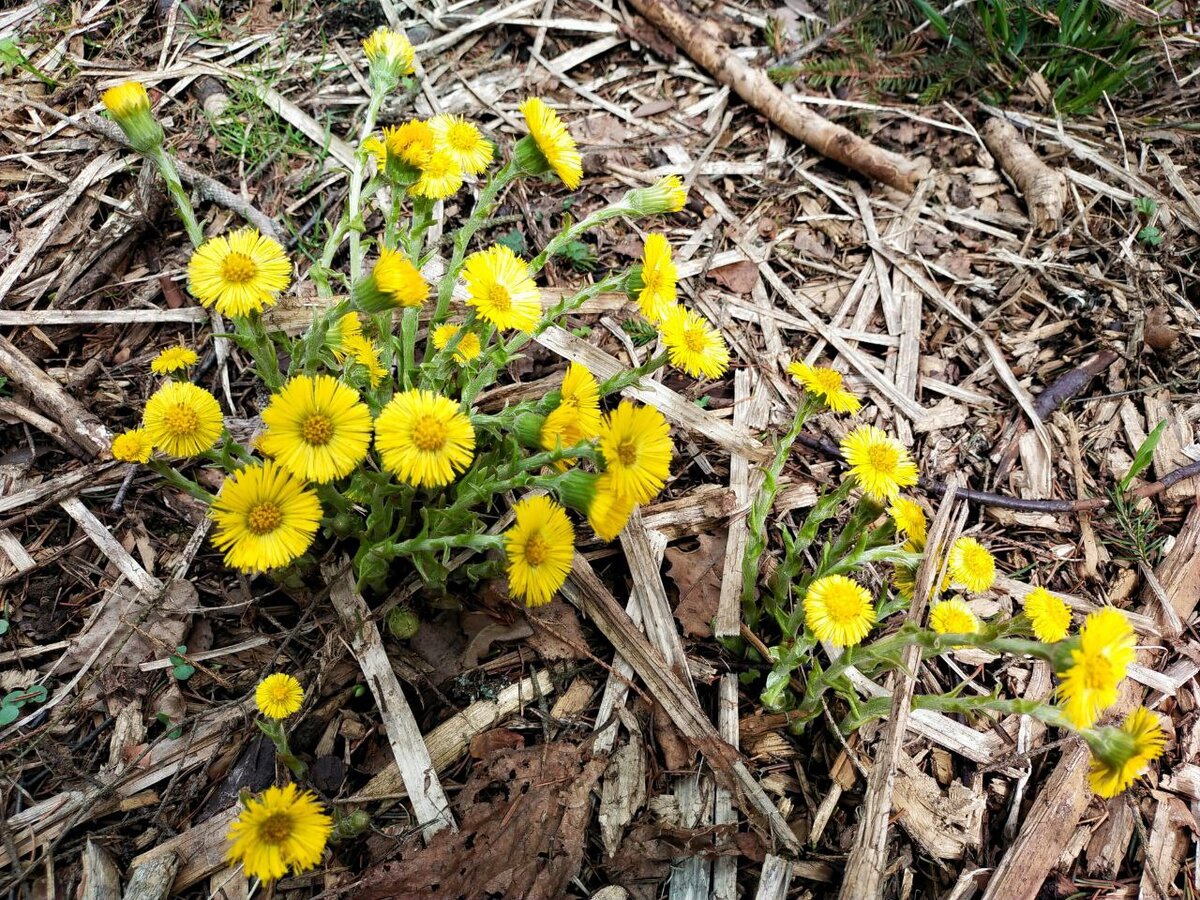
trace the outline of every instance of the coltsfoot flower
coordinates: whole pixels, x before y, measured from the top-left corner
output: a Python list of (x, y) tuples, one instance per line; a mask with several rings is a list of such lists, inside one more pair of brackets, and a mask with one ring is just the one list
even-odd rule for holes
[(598, 383), (585, 366), (573, 362), (567, 368), (560, 390), (561, 398), (557, 407), (546, 416), (540, 432), (540, 446), (547, 451), (553, 450), (557, 447), (569, 448), (597, 436), (601, 426)]
[(671, 248), (665, 236), (653, 232), (645, 238), (640, 276), (642, 285), (637, 297), (640, 311), (645, 318), (657, 326), (677, 304), (677, 269), (672, 260)]
[(299, 710), (303, 703), (304, 691), (299, 681), (288, 673), (274, 673), (261, 681), (256, 689), (255, 698), (258, 709), (267, 718), (277, 720), (288, 718)]
[[(453, 357), (459, 364), (466, 364), (478, 357), (482, 349), (479, 337), (473, 332), (467, 331), (461, 336), (454, 350)], [(436, 349), (441, 350), (448, 346), (450, 342), (460, 331), (460, 325), (448, 323), (440, 326), (433, 332), (433, 342)]]
[(420, 167), (418, 180), (410, 186), (409, 192), (415, 196), (433, 200), (446, 199), (452, 196), (463, 186), (463, 172), (455, 155), (446, 149), (437, 148)]
[(962, 598), (955, 597), (932, 605), (929, 612), (929, 624), (931, 629), (939, 634), (976, 634), (982, 630), (982, 623)]
[(1078, 645), (1070, 650), (1070, 665), (1060, 675), (1061, 681), (1058, 692), (1064, 715), (1076, 729), (1090, 728), (1102, 712), (1116, 702), (1118, 686), (1135, 658), (1136, 638), (1126, 616), (1114, 607), (1106, 607), (1089, 614), (1080, 630)]
[(360, 399), (358, 392), (328, 375), (299, 375), (289, 380), (273, 397), (261, 414), (266, 430), (259, 439), (259, 447), (297, 479), (322, 484), (350, 474), (366, 456), (371, 441), (373, 425), (369, 409)]
[(913, 486), (918, 480), (917, 467), (904, 447), (877, 427), (869, 425), (860, 425), (847, 435), (841, 443), (841, 450), (852, 474), (867, 495), (882, 503), (890, 501), (898, 495), (901, 488)]
[(383, 409), (375, 423), (375, 444), (384, 467), (404, 482), (413, 486), (440, 487), (450, 483), (471, 464), (475, 447), (475, 433), (469, 418), (461, 412), (458, 404), (448, 398), (424, 390), (414, 389), (396, 395)]
[(398, 308), (419, 308), (429, 296), (429, 285), (420, 272), (402, 251), (384, 248), (370, 273), (353, 286), (351, 294), (355, 306), (364, 313), (375, 314)]
[(952, 582), (961, 585), (973, 593), (980, 593), (989, 590), (995, 579), (995, 560), (991, 553), (974, 538), (963, 536), (954, 541), (949, 556), (948, 573)]
[(370, 386), (375, 389), (390, 372), (381, 362), (381, 354), (379, 345), (359, 334), (350, 336), (344, 339), (344, 346), (347, 354), (358, 364), (365, 368)]
[(320, 863), (332, 829), (332, 820), (324, 811), (317, 797), (309, 791), (301, 792), (294, 783), (281, 787), (270, 787), (258, 798), (248, 800), (237, 820), (231, 826), (226, 839), (232, 843), (226, 857), (230, 863), (240, 863), (247, 876), (266, 882), (279, 879), (290, 871), (295, 875), (311, 869)]
[(184, 458), (194, 456), (212, 448), (222, 434), (223, 419), (219, 404), (215, 397), (206, 390), (188, 382), (169, 382), (161, 387), (147, 402), (143, 415), (143, 427), (151, 443), (169, 456)]
[(132, 147), (140, 153), (149, 153), (162, 144), (164, 135), (161, 127), (152, 115), (149, 97), (144, 84), (128, 81), (106, 90), (101, 97), (103, 105), (128, 138)]
[(613, 488), (615, 492), (637, 504), (648, 502), (662, 490), (668, 477), (673, 448), (669, 433), (669, 426), (662, 414), (652, 407), (636, 405), (629, 401), (622, 401), (617, 409), (604, 417), (599, 434), (599, 448), (605, 459), (606, 472), (611, 474)]
[(1109, 727), (1099, 729), (1086, 736), (1092, 755), (1089, 773), (1089, 783), (1095, 793), (1104, 798), (1110, 798), (1122, 792), (1146, 772), (1150, 762), (1162, 756), (1166, 738), (1164, 731), (1156, 715), (1145, 707), (1139, 707), (1128, 716), (1119, 728)]
[(893, 522), (897, 533), (906, 537), (918, 545), (918, 549), (923, 546), (927, 533), (927, 522), (925, 514), (919, 503), (908, 498), (897, 496), (887, 511)]
[(531, 607), (547, 604), (565, 581), (570, 571), (574, 554), (574, 529), (564, 509), (547, 496), (540, 495), (523, 499), (514, 505), (515, 524), (504, 534), (510, 592)]
[(675, 175), (667, 175), (648, 188), (628, 190), (623, 202), (640, 215), (649, 215), (681, 211), (687, 199), (687, 193), (680, 178)]
[(153, 374), (165, 375), (188, 368), (196, 364), (199, 358), (195, 351), (185, 346), (177, 345), (163, 349), (152, 361), (150, 367)]
[(370, 79), (377, 90), (386, 91), (390, 90), (398, 84), (401, 77), (412, 73), (414, 69), (414, 49), (407, 37), (401, 32), (381, 26), (362, 42), (363, 51), (368, 61)]
[(522, 169), (530, 174), (540, 174), (550, 170), (571, 190), (578, 188), (582, 178), (582, 160), (572, 137), (556, 112), (538, 98), (529, 98), (522, 103), (519, 108), (530, 130), (530, 139), (521, 139), (514, 151)]
[(1067, 636), (1071, 623), (1071, 613), (1065, 602), (1042, 587), (1035, 587), (1025, 598), (1025, 612), (1030, 620), (1035, 637), (1039, 640), (1048, 643), (1055, 643), (1061, 641)]
[(227, 478), (208, 513), (216, 525), (213, 544), (223, 552), (226, 564), (243, 572), (259, 572), (286, 566), (305, 553), (313, 541), (322, 516), (322, 509), (316, 494), (272, 460), (241, 469)]
[(820, 641), (827, 641), (838, 647), (856, 646), (866, 637), (876, 620), (876, 612), (871, 595), (867, 589), (850, 578), (839, 575), (831, 575), (816, 580), (809, 587), (803, 602), (807, 626)]
[(442, 114), (429, 119), (429, 124), (434, 134), (437, 145), (446, 150), (463, 172), (473, 175), (478, 175), (485, 171), (493, 158), (493, 145), (484, 137), (477, 127), (458, 116)]
[(153, 452), (153, 444), (146, 430), (139, 428), (120, 433), (114, 437), (111, 446), (111, 452), (115, 460), (133, 463), (145, 463), (149, 461)]
[(858, 398), (844, 387), (842, 375), (832, 368), (811, 366), (801, 361), (795, 361), (789, 365), (787, 370), (806, 392), (820, 398), (832, 412), (853, 414), (859, 411), (861, 403)]
[(291, 279), (291, 266), (281, 246), (271, 238), (261, 235), (255, 228), (246, 227), (206, 241), (192, 254), (188, 267), (189, 289), (205, 307), (214, 306), (220, 314), (234, 318), (244, 318), (274, 304), (277, 295), (289, 286)]
[(531, 333), (542, 315), (541, 295), (525, 263), (506, 246), (494, 245), (488, 249), (471, 254), (465, 259), (462, 274), (469, 295), (467, 302), (477, 310), (478, 316), (502, 330), (513, 329)]
[(676, 306), (667, 312), (661, 323), (661, 336), (671, 364), (693, 377), (719, 378), (727, 369), (729, 362), (729, 351), (723, 336), (702, 316), (681, 306)]

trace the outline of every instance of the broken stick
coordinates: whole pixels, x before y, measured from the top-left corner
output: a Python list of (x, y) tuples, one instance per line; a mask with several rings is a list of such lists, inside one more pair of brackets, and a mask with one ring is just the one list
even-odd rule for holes
[(1037, 233), (1046, 234), (1056, 231), (1062, 218), (1068, 197), (1066, 179), (1063, 173), (1047, 166), (1023, 140), (1013, 125), (1004, 119), (992, 118), (981, 129), (980, 136), (1004, 173), (1009, 176), (1023, 196)]

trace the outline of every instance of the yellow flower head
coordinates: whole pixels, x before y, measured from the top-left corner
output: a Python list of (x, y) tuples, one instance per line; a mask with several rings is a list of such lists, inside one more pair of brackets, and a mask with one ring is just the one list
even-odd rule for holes
[(623, 202), (640, 215), (651, 215), (659, 213), (681, 211), (686, 201), (687, 193), (680, 178), (675, 175), (669, 175), (662, 178), (649, 188), (635, 189), (628, 191)]
[(668, 476), (673, 449), (667, 422), (660, 412), (652, 407), (635, 405), (629, 401), (622, 401), (617, 409), (604, 417), (599, 434), (599, 448), (605, 460), (607, 473), (611, 473), (613, 489), (619, 494), (637, 503), (646, 503), (661, 491)]
[(916, 544), (923, 546), (927, 533), (927, 522), (925, 514), (920, 504), (913, 500), (898, 495), (889, 507), (888, 512), (895, 526), (897, 534), (904, 536), (911, 540)]
[(223, 552), (226, 564), (243, 572), (259, 572), (286, 566), (305, 553), (313, 541), (322, 516), (322, 509), (316, 494), (272, 460), (259, 465), (247, 466), (227, 478), (208, 512), (216, 527), (212, 543)]
[[(455, 361), (461, 364), (465, 364), (478, 357), (481, 352), (481, 344), (478, 335), (470, 331), (466, 331), (459, 340), (453, 354)], [(441, 350), (445, 348), (460, 330), (460, 325), (448, 323), (440, 326), (433, 332), (433, 342), (436, 349)]]
[(106, 90), (101, 97), (104, 106), (126, 135), (134, 149), (141, 153), (146, 153), (160, 145), (163, 139), (162, 129), (152, 115), (150, 100), (144, 85), (138, 82), (128, 81)]
[(408, 189), (412, 195), (433, 200), (449, 198), (459, 190), (463, 183), (463, 173), (455, 156), (449, 150), (438, 148), (421, 164), (419, 179)]
[(905, 448), (878, 428), (870, 425), (861, 425), (848, 434), (841, 443), (841, 451), (853, 475), (866, 494), (880, 502), (888, 502), (897, 496), (901, 488), (913, 486), (918, 480), (917, 468)]
[(522, 598), (529, 607), (548, 604), (554, 593), (561, 587), (570, 571), (574, 553), (574, 529), (564, 509), (547, 496), (541, 495), (523, 499), (514, 505), (515, 524), (504, 533), (505, 549), (508, 562), (507, 571), (511, 596)]
[(387, 174), (389, 178), (398, 181), (407, 181), (417, 176), (419, 168), (434, 154), (436, 139), (432, 126), (427, 121), (414, 119), (400, 125), (383, 128), (382, 138), (372, 136), (365, 141), (363, 147), (375, 156), (379, 171)]
[(297, 712), (303, 703), (304, 691), (299, 681), (291, 675), (283, 673), (273, 673), (258, 684), (256, 691), (255, 698), (258, 709), (267, 718), (278, 720), (287, 718)]
[(599, 405), (599, 385), (584, 365), (572, 362), (565, 372), (560, 391), (561, 398), (557, 407), (547, 416), (542, 432), (542, 448), (548, 450), (553, 449), (561, 439), (561, 446), (569, 447), (586, 440), (592, 440), (600, 433), (601, 415)]
[(949, 555), (948, 572), (952, 582), (961, 585), (973, 593), (980, 593), (989, 589), (995, 581), (995, 560), (991, 553), (976, 540), (970, 537), (963, 536), (958, 538), (953, 544)]
[(1025, 612), (1030, 620), (1036, 639), (1050, 644), (1061, 641), (1067, 636), (1071, 623), (1071, 611), (1062, 600), (1042, 587), (1036, 587), (1025, 597)]
[(507, 246), (494, 245), (488, 249), (471, 254), (465, 261), (462, 272), (469, 296), (467, 302), (477, 310), (479, 316), (501, 330), (513, 329), (530, 333), (536, 326), (542, 314), (541, 294), (529, 273), (526, 263), (518, 258)]
[(836, 413), (856, 413), (861, 407), (861, 401), (844, 387), (841, 374), (831, 368), (810, 366), (803, 361), (791, 362), (787, 370), (797, 382), (801, 384), (806, 392), (820, 398), (830, 410)]
[(272, 398), (261, 414), (266, 430), (259, 439), (258, 447), (297, 479), (317, 483), (326, 483), (350, 474), (367, 455), (372, 435), (372, 419), (367, 406), (361, 402), (357, 391), (328, 375), (299, 375), (289, 380)]
[(281, 788), (270, 787), (257, 799), (250, 799), (230, 829), (226, 839), (232, 843), (226, 857), (230, 863), (240, 863), (246, 875), (267, 882), (279, 879), (290, 871), (296, 874), (312, 869), (320, 863), (332, 829), (332, 820), (324, 811), (317, 797), (309, 791), (301, 792), (293, 782)]
[(153, 450), (153, 445), (145, 429), (138, 428), (114, 436), (111, 446), (111, 452), (115, 460), (133, 463), (147, 463), (151, 457)]
[(362, 42), (363, 51), (368, 60), (370, 76), (381, 87), (386, 90), (395, 86), (401, 76), (412, 74), (414, 67), (414, 48), (404, 33), (380, 26)]
[(677, 293), (677, 269), (672, 260), (671, 247), (665, 236), (652, 232), (646, 236), (643, 253), (641, 278), (643, 286), (638, 295), (639, 308), (643, 316), (653, 324), (658, 325), (676, 305)]
[[(522, 103), (519, 108), (528, 125), (534, 146), (532, 154), (525, 153), (523, 145), (528, 146), (523, 140), (517, 149), (518, 158), (528, 163), (523, 167), (535, 175), (550, 168), (569, 189), (575, 190), (582, 180), (582, 159), (569, 132), (555, 111), (538, 98), (529, 98)], [(524, 158), (531, 156), (532, 160)]]
[(718, 378), (727, 370), (729, 362), (729, 351), (723, 336), (702, 316), (681, 306), (676, 306), (667, 313), (661, 324), (661, 335), (671, 363), (693, 377)]
[(342, 362), (347, 356), (351, 355), (346, 342), (363, 337), (362, 325), (357, 313), (351, 312), (342, 316), (336, 321), (331, 323), (326, 333), (325, 344), (331, 351), (338, 362)]
[(369, 383), (372, 388), (378, 387), (385, 377), (389, 374), (389, 370), (381, 364), (381, 353), (379, 345), (361, 335), (347, 337), (345, 344), (347, 352), (355, 363), (365, 368)]
[(198, 356), (194, 350), (180, 345), (163, 349), (152, 361), (150, 367), (154, 374), (164, 375), (187, 368), (198, 363)]
[(876, 613), (871, 596), (867, 589), (851, 579), (840, 575), (832, 575), (818, 579), (811, 584), (803, 601), (806, 624), (818, 640), (830, 642), (839, 648), (858, 645), (869, 632), (876, 619)]
[(597, 537), (606, 542), (614, 540), (620, 535), (628, 521), (636, 505), (632, 499), (618, 493), (614, 488), (611, 473), (604, 473), (596, 484), (596, 494), (587, 512), (588, 521)]
[(462, 171), (477, 176), (487, 169), (493, 157), (493, 147), (475, 126), (461, 117), (443, 114), (432, 117), (429, 122), (438, 146), (448, 152)]
[(1080, 630), (1079, 645), (1070, 651), (1071, 665), (1062, 673), (1058, 692), (1064, 715), (1073, 726), (1079, 729), (1090, 728), (1102, 712), (1116, 702), (1118, 685), (1125, 676), (1128, 666), (1134, 662), (1136, 641), (1133, 630), (1124, 614), (1113, 607), (1106, 607), (1089, 614)]
[(377, 261), (369, 274), (352, 287), (352, 298), (357, 308), (368, 314), (375, 314), (397, 308), (419, 308), (429, 296), (429, 286), (421, 273), (402, 251), (383, 248)]
[(161, 387), (147, 402), (143, 416), (143, 428), (154, 446), (171, 456), (181, 458), (193, 456), (211, 448), (217, 441), (223, 431), (223, 420), (219, 404), (210, 392), (188, 382), (169, 382)]
[(931, 605), (929, 613), (929, 625), (932, 630), (940, 634), (974, 634), (982, 631), (982, 624), (978, 618), (962, 599), (957, 597)]
[(188, 267), (189, 289), (205, 307), (214, 306), (220, 314), (235, 318), (243, 318), (274, 304), (277, 294), (290, 286), (291, 266), (280, 244), (249, 226), (206, 241), (192, 254)]
[(1162, 755), (1166, 740), (1165, 733), (1154, 713), (1144, 707), (1137, 707), (1118, 728), (1106, 727), (1086, 736), (1092, 752), (1088, 782), (1095, 793), (1104, 798), (1110, 798), (1124, 791), (1147, 770), (1149, 763)]
[(441, 487), (448, 484), (472, 462), (475, 445), (475, 434), (470, 419), (462, 413), (454, 401), (428, 391), (413, 389), (396, 395), (384, 408), (375, 423), (375, 445), (380, 454), (383, 466), (405, 483), (415, 486)]

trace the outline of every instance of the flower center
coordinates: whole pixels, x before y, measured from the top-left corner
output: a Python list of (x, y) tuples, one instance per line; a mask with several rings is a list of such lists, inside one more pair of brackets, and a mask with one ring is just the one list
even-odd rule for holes
[(644, 286), (653, 293), (658, 293), (661, 288), (663, 279), (661, 274), (658, 270), (644, 269), (642, 278)]
[(178, 404), (171, 407), (165, 412), (163, 422), (167, 431), (176, 436), (191, 436), (198, 430), (200, 423), (200, 418), (197, 412), (189, 406)]
[(256, 535), (263, 535), (274, 531), (282, 521), (282, 512), (275, 503), (268, 501), (254, 505), (248, 512), (246, 523), (249, 530)]
[(861, 611), (861, 604), (858, 598), (851, 595), (838, 593), (827, 598), (825, 604), (827, 613), (830, 619), (839, 624), (845, 624), (856, 619)]
[(828, 395), (841, 389), (841, 378), (838, 373), (823, 371), (815, 374), (811, 379), (815, 393)]
[(487, 290), (487, 300), (496, 310), (504, 312), (510, 311), (512, 307), (511, 296), (507, 287), (501, 284), (491, 284)]
[(638, 457), (637, 446), (631, 441), (626, 441), (617, 446), (617, 455), (622, 465), (627, 466), (632, 466), (636, 464)]
[(893, 471), (898, 460), (897, 454), (894, 448), (884, 445), (871, 446), (867, 454), (869, 463), (872, 468), (881, 472), (889, 472)]
[(274, 812), (259, 825), (259, 836), (263, 842), (273, 845), (283, 844), (291, 835), (294, 829), (291, 815), (285, 812)]
[(706, 343), (705, 336), (699, 330), (685, 330), (683, 337), (683, 342), (690, 351), (697, 354), (702, 353), (706, 350)]
[(257, 272), (257, 267), (253, 260), (240, 252), (231, 252), (222, 262), (222, 276), (225, 281), (236, 284), (244, 284), (254, 278)]
[(315, 412), (304, 420), (301, 427), (301, 433), (305, 442), (314, 446), (322, 446), (328, 443), (332, 438), (334, 431), (332, 422), (327, 416)]
[(1083, 663), (1084, 682), (1088, 689), (1097, 691), (1106, 689), (1112, 686), (1115, 680), (1112, 666), (1110, 660), (1105, 656), (1100, 654), (1090, 655), (1085, 656)]
[(469, 127), (459, 124), (458, 123), (447, 131), (447, 144), (452, 148), (457, 151), (463, 152), (472, 150), (475, 146), (475, 141), (473, 131)]
[(531, 566), (539, 566), (546, 561), (549, 555), (549, 546), (546, 540), (542, 537), (540, 533), (536, 533), (526, 541), (524, 554), (527, 561)]
[(445, 445), (448, 431), (445, 423), (430, 415), (425, 415), (418, 419), (412, 428), (412, 439), (417, 448), (423, 451), (433, 451), (441, 449)]

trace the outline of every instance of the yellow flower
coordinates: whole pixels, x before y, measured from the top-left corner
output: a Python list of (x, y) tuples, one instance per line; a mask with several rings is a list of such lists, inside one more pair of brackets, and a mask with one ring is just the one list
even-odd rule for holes
[(257, 687), (255, 696), (257, 708), (267, 718), (278, 720), (289, 717), (299, 710), (303, 702), (304, 692), (300, 682), (291, 675), (283, 673), (275, 673), (262, 680)]
[(598, 435), (601, 425), (601, 416), (599, 406), (599, 385), (585, 366), (571, 362), (566, 372), (560, 389), (561, 399), (558, 406), (546, 417), (541, 430), (540, 441), (542, 449), (549, 451), (557, 447), (570, 448), (586, 440), (592, 440)]
[(637, 297), (641, 314), (653, 324), (658, 325), (676, 305), (677, 292), (676, 288), (677, 270), (672, 260), (670, 244), (662, 234), (652, 233), (647, 235), (644, 245), (641, 278), (643, 285)]
[(226, 858), (231, 863), (240, 863), (246, 875), (264, 882), (276, 880), (291, 871), (294, 875), (312, 869), (320, 863), (332, 829), (332, 820), (324, 811), (317, 797), (309, 791), (301, 792), (293, 782), (281, 788), (270, 787), (257, 799), (249, 799), (236, 821), (232, 823), (226, 839), (232, 843)]
[(350, 336), (344, 339), (345, 350), (354, 361), (365, 368), (371, 388), (377, 387), (389, 373), (388, 369), (381, 364), (379, 346), (374, 342), (367, 339), (360, 334)]
[(357, 391), (328, 375), (300, 375), (291, 379), (273, 396), (261, 415), (267, 430), (259, 438), (259, 448), (295, 477), (308, 482), (325, 483), (350, 474), (367, 455), (372, 435), (372, 419), (367, 406), (361, 402)]
[(193, 456), (211, 448), (217, 441), (223, 431), (223, 419), (217, 399), (206, 390), (188, 382), (169, 382), (161, 387), (147, 402), (143, 416), (143, 427), (153, 445), (169, 455), (180, 458)]
[(927, 521), (923, 510), (919, 503), (908, 498), (897, 496), (893, 501), (888, 512), (895, 526), (897, 534), (905, 536), (916, 544), (918, 550), (923, 546), (927, 533)]
[(617, 409), (604, 417), (599, 434), (599, 448), (606, 462), (606, 472), (611, 474), (613, 487), (616, 492), (636, 503), (648, 503), (665, 485), (673, 450), (668, 424), (662, 414), (652, 407), (635, 405), (628, 401), (622, 401)]
[[(453, 354), (455, 361), (465, 364), (478, 357), (482, 350), (479, 336), (467, 330), (460, 338)], [(433, 342), (436, 349), (440, 350), (444, 349), (459, 331), (461, 326), (451, 323), (440, 325), (433, 333)]]
[(929, 624), (931, 629), (940, 634), (973, 634), (981, 632), (982, 624), (963, 599), (954, 598), (932, 605), (929, 612)]
[(363, 148), (376, 157), (378, 170), (385, 173), (394, 180), (410, 179), (417, 174), (417, 169), (430, 158), (435, 148), (436, 140), (432, 127), (426, 121), (413, 119), (396, 126), (384, 128), (381, 137), (370, 136), (363, 143)]
[(383, 248), (377, 261), (369, 274), (352, 287), (352, 298), (357, 308), (368, 314), (375, 314), (398, 308), (419, 308), (429, 296), (429, 286), (421, 273), (402, 251)]
[(314, 538), (322, 516), (321, 505), (315, 493), (273, 461), (244, 468), (227, 478), (208, 514), (217, 527), (212, 542), (224, 555), (226, 564), (242, 572), (257, 572), (286, 566), (307, 551)]
[(153, 450), (153, 445), (147, 432), (140, 428), (127, 431), (114, 437), (111, 446), (111, 452), (114, 459), (132, 463), (147, 463), (151, 457)]
[(953, 544), (949, 555), (948, 570), (951, 581), (961, 585), (973, 593), (980, 593), (989, 589), (993, 584), (995, 577), (995, 560), (988, 550), (973, 538), (964, 536), (958, 538)]
[(702, 316), (681, 306), (676, 306), (667, 313), (661, 324), (661, 335), (671, 363), (693, 377), (718, 378), (727, 370), (729, 361), (729, 350), (720, 332), (712, 328), (709, 322)]
[(525, 166), (535, 174), (548, 168), (553, 170), (569, 189), (575, 190), (582, 180), (582, 161), (573, 139), (555, 111), (538, 98), (527, 98), (519, 108), (528, 125), (540, 165)]
[(384, 408), (375, 423), (375, 445), (380, 454), (383, 466), (404, 482), (414, 486), (438, 487), (448, 484), (472, 462), (475, 445), (475, 434), (470, 419), (461, 412), (454, 401), (431, 392), (414, 389), (396, 395)]
[(1118, 685), (1125, 676), (1128, 666), (1134, 662), (1136, 641), (1133, 630), (1124, 614), (1113, 607), (1105, 607), (1088, 615), (1080, 631), (1077, 647), (1070, 650), (1071, 665), (1062, 673), (1058, 692), (1065, 717), (1077, 730), (1091, 727), (1102, 712), (1116, 702)]
[(807, 626), (820, 641), (827, 641), (838, 647), (858, 645), (869, 632), (876, 619), (876, 613), (871, 596), (867, 589), (851, 579), (840, 575), (831, 575), (816, 580), (809, 587), (803, 602)]
[(101, 99), (104, 106), (126, 135), (134, 149), (141, 153), (148, 153), (162, 143), (163, 135), (161, 127), (153, 117), (148, 93), (143, 85), (136, 82), (128, 81), (104, 91)]
[(190, 367), (198, 362), (198, 356), (194, 350), (181, 345), (164, 348), (152, 361), (150, 366), (152, 373), (164, 375)]
[[(892, 586), (900, 596), (911, 599), (915, 590), (917, 569), (900, 563), (894, 566), (890, 582)], [(917, 549), (910, 543), (905, 545), (905, 549), (912, 549), (915, 553)]]
[(469, 296), (467, 302), (476, 309), (481, 318), (502, 330), (512, 328), (529, 333), (536, 326), (542, 314), (541, 294), (529, 273), (526, 263), (519, 259), (507, 246), (496, 245), (472, 254), (465, 260), (462, 273)]
[(287, 288), (291, 279), (291, 266), (281, 246), (270, 238), (259, 234), (257, 230), (247, 227), (208, 240), (192, 254), (188, 267), (189, 289), (205, 307), (214, 306), (220, 314), (235, 318), (243, 318), (274, 304), (277, 294)]
[(890, 438), (880, 429), (869, 425), (861, 425), (848, 434), (841, 443), (841, 451), (852, 473), (866, 494), (881, 502), (887, 502), (896, 497), (902, 487), (910, 487), (918, 482), (918, 474), (916, 466), (903, 446), (897, 441)]
[(370, 77), (384, 90), (394, 87), (401, 76), (412, 74), (414, 67), (414, 49), (407, 37), (403, 33), (381, 26), (362, 42), (363, 51), (368, 60)]
[(351, 312), (342, 316), (336, 321), (331, 323), (326, 335), (326, 345), (331, 351), (338, 362), (342, 362), (347, 356), (352, 355), (346, 343), (363, 337), (362, 326), (357, 313)]
[(445, 149), (436, 149), (420, 167), (419, 179), (408, 189), (412, 195), (433, 200), (448, 198), (457, 192), (463, 184), (463, 173), (454, 155)]
[(861, 401), (844, 387), (841, 374), (831, 368), (810, 366), (803, 362), (797, 361), (788, 365), (788, 371), (803, 387), (806, 392), (822, 399), (830, 410), (837, 413), (857, 413), (861, 407)]
[(475, 175), (481, 174), (489, 165), (493, 156), (493, 147), (475, 126), (461, 117), (443, 114), (434, 116), (429, 122), (437, 143), (449, 153), (463, 172)]
[(1095, 793), (1104, 798), (1110, 798), (1124, 791), (1147, 770), (1149, 763), (1162, 755), (1166, 738), (1157, 716), (1145, 707), (1137, 707), (1118, 728), (1106, 727), (1086, 737), (1093, 753), (1089, 773), (1089, 783)]
[(606, 542), (616, 539), (624, 529), (636, 505), (633, 500), (618, 493), (613, 486), (612, 477), (609, 473), (604, 473), (596, 484), (596, 494), (587, 512), (588, 521), (597, 537)]
[(528, 607), (548, 604), (554, 593), (561, 587), (570, 571), (574, 553), (574, 529), (564, 509), (547, 496), (541, 495), (523, 499), (514, 505), (515, 523), (504, 534), (510, 594), (524, 600)]
[(669, 175), (662, 178), (649, 188), (629, 190), (623, 202), (640, 215), (650, 215), (660, 213), (681, 211), (686, 201), (687, 193), (679, 177), (675, 175)]
[(1042, 587), (1036, 587), (1025, 597), (1025, 611), (1031, 622), (1035, 637), (1040, 641), (1051, 643), (1062, 641), (1067, 635), (1071, 624), (1071, 612), (1063, 601)]

